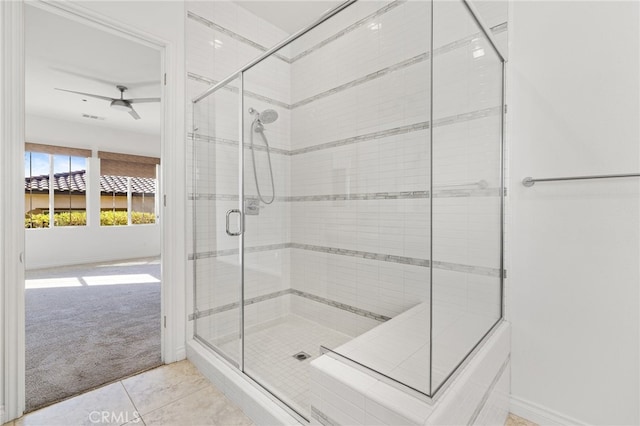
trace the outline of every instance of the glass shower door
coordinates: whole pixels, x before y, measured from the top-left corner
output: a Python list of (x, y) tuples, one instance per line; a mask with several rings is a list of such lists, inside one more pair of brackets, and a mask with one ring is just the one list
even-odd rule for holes
[(241, 341), (242, 301), (242, 245), (241, 182), (239, 172), (241, 145), (240, 128), (241, 80), (239, 76), (193, 106), (192, 191), (193, 239), (194, 309), (194, 336), (237, 367), (242, 367)]
[(290, 181), (290, 131), (291, 115), (289, 95), (289, 64), (279, 55), (268, 58), (243, 73), (244, 87), (243, 93), (244, 185), (244, 203), (246, 230), (244, 236), (244, 372), (280, 399), (300, 413), (305, 411), (294, 397), (308, 389), (308, 380), (300, 368), (301, 362), (292, 356), (301, 350), (297, 345), (294, 321), (290, 321), (290, 259), (291, 231), (289, 191)]

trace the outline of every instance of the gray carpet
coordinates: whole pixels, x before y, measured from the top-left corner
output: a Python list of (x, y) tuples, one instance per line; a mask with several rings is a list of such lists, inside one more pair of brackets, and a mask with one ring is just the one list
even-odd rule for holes
[[(160, 279), (159, 259), (142, 259), (136, 261), (32, 271), (27, 273), (26, 305), (26, 409), (30, 411), (161, 364), (160, 347), (160, 283), (148, 283), (150, 276)], [(59, 282), (63, 287), (54, 287)]]

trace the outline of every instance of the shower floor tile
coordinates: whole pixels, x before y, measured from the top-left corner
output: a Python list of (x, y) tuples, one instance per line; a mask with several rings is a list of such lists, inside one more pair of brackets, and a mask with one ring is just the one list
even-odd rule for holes
[[(350, 341), (353, 337), (310, 321), (296, 315), (290, 314), (280, 319), (256, 326), (248, 329), (245, 334), (245, 372), (286, 402), (303, 415), (308, 418), (310, 403), (309, 399), (310, 363), (320, 355), (320, 345), (333, 348)], [(311, 356), (301, 362), (293, 356), (302, 350)], [(232, 345), (237, 346), (237, 341), (222, 344), (221, 349), (225, 351), (234, 349)]]

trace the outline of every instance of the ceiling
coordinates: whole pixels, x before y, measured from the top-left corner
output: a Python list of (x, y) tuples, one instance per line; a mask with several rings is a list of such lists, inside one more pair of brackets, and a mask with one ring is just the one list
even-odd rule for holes
[[(136, 121), (126, 112), (111, 108), (109, 101), (54, 90), (59, 88), (117, 98), (121, 95), (115, 86), (119, 84), (129, 87), (124, 98), (149, 97), (160, 97), (160, 52), (130, 40), (30, 6), (25, 6), (25, 49), (26, 53), (25, 74), (25, 113), (46, 117), (149, 134), (160, 135), (160, 103), (149, 103), (133, 105), (142, 119)], [(99, 117), (104, 120), (83, 118), (83, 114)]]
[(335, 7), (344, 1), (319, 0), (317, 1), (303, 1), (299, 0), (279, 1), (264, 0), (260, 1), (250, 0), (237, 0), (236, 3), (240, 6), (284, 31), (289, 34), (294, 33), (315, 20), (325, 12)]

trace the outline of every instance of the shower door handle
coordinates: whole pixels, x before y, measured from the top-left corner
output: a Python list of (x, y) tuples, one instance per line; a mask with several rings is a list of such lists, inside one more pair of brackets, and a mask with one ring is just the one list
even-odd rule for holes
[[(226, 233), (230, 236), (238, 236), (242, 234), (243, 230), (243, 219), (242, 212), (238, 209), (232, 209), (226, 212)], [(230, 229), (230, 215), (233, 213), (237, 213), (239, 216), (239, 230), (236, 232), (231, 232)]]

